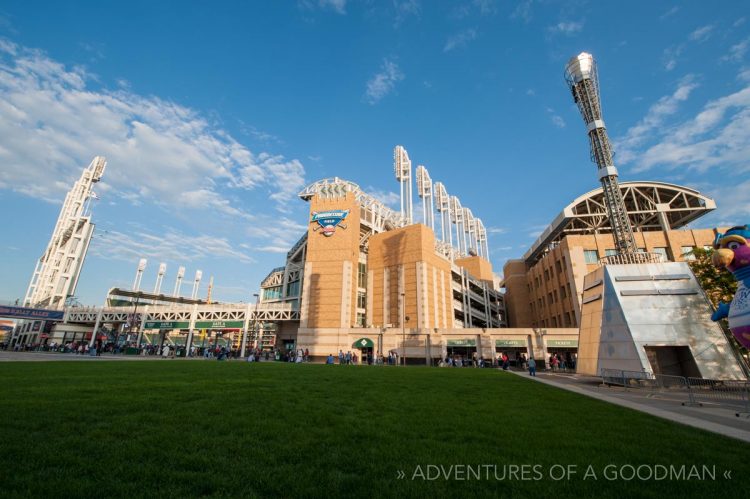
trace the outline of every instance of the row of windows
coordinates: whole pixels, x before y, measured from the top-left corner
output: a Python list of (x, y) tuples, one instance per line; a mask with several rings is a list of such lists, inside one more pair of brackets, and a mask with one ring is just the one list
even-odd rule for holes
[[(599, 260), (599, 256), (597, 250), (584, 250), (584, 259), (587, 264), (597, 264)], [(665, 261), (672, 261), (672, 259), (668, 247), (655, 247), (651, 249), (651, 253), (656, 253), (661, 255)], [(684, 260), (694, 260), (695, 256), (691, 253), (695, 248), (691, 246), (681, 246), (681, 253)], [(605, 256), (617, 255), (617, 251), (614, 249), (605, 249)], [(645, 248), (638, 248), (638, 252), (646, 252)]]

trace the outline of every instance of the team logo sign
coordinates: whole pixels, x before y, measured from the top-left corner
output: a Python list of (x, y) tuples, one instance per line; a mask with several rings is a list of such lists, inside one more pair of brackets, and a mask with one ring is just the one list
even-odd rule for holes
[(316, 222), (319, 224), (312, 230), (316, 231), (320, 229), (324, 236), (328, 237), (332, 236), (338, 226), (345, 230), (347, 227), (343, 222), (349, 213), (349, 210), (339, 210), (337, 211), (313, 212), (311, 222)]

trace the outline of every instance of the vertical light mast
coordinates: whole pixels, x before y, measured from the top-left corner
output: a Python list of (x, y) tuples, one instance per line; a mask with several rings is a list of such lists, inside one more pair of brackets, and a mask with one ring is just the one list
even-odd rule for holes
[(412, 210), (413, 206), (412, 199), (411, 164), (408, 154), (403, 146), (397, 145), (394, 149), (394, 171), (396, 178), (400, 184), (401, 214), (405, 218), (407, 226), (413, 222)]
[(622, 195), (618, 183), (618, 173), (613, 161), (613, 154), (602, 116), (597, 70), (595, 60), (591, 54), (583, 52), (569, 60), (565, 72), (565, 77), (586, 125), (591, 147), (591, 157), (598, 167), (598, 175), (603, 187), (604, 197), (618, 254), (636, 254), (637, 247)]
[(86, 209), (88, 200), (96, 195), (92, 191), (93, 184), (100, 180), (106, 168), (106, 158), (97, 155), (83, 172), (80, 178), (66, 196), (50, 241), (44, 254), (39, 258), (24, 300), (24, 306), (60, 309), (64, 307), (66, 299), (74, 294), (86, 254), (93, 234), (94, 226)]
[(422, 199), (423, 211), (423, 221), (426, 226), (431, 228), (434, 232), (433, 188), (433, 183), (426, 168), (422, 165), (418, 165), (416, 171), (416, 177), (418, 196)]

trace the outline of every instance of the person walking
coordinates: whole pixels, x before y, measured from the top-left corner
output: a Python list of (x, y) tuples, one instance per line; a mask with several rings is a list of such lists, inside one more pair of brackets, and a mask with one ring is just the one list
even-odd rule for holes
[(536, 363), (533, 357), (530, 357), (528, 361), (528, 368), (530, 376), (531, 376), (535, 377), (536, 373)]

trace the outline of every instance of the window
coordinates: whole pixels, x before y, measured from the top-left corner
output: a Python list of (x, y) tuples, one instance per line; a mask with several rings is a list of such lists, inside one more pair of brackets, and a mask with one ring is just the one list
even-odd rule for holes
[(615, 249), (606, 249), (605, 252), (605, 256), (612, 256), (617, 255), (617, 250)]
[(598, 263), (599, 259), (598, 254), (596, 250), (584, 250), (584, 258), (586, 263), (589, 264), (594, 264)]
[(263, 289), (263, 299), (264, 301), (268, 300), (272, 300), (281, 298), (282, 291), (281, 286), (272, 287)]
[(364, 309), (366, 308), (366, 294), (363, 292), (358, 292), (357, 295), (357, 308)]
[(560, 289), (560, 295), (561, 299), (567, 298), (566, 297), (566, 291), (564, 286), (561, 286)]
[(552, 320), (552, 327), (557, 327), (557, 321), (556, 317), (553, 317)]
[(662, 255), (662, 258), (664, 262), (669, 261), (668, 255), (666, 247), (654, 247), (652, 252), (655, 253)]
[(569, 312), (565, 312), (564, 319), (565, 317), (565, 321), (564, 324), (566, 327), (570, 327), (571, 325), (570, 313)]
[(367, 288), (367, 273), (366, 264), (362, 263), (358, 263), (358, 288)]
[(562, 272), (562, 265), (559, 259), (555, 263), (556, 272), (559, 274), (563, 273)]
[(682, 246), (681, 248), (682, 256), (685, 261), (694, 261), (696, 258), (694, 254), (692, 253), (694, 248), (691, 246)]
[(357, 313), (357, 319), (356, 317), (357, 325), (361, 327), (365, 327), (365, 314), (363, 313)]
[(289, 282), (287, 285), (287, 289), (286, 296), (291, 297), (295, 297), (299, 296), (300, 281), (298, 280), (299, 281)]

